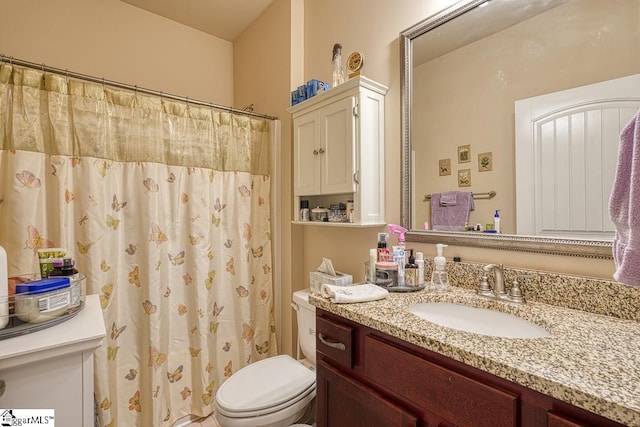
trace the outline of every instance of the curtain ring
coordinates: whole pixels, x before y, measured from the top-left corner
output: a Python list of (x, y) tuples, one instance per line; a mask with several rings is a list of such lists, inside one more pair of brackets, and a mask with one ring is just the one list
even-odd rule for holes
[(65, 71), (65, 81), (68, 85), (69, 81), (69, 73), (67, 68)]
[(13, 57), (12, 55), (9, 59), (10, 66), (13, 66), (13, 62), (11, 61), (13, 61)]

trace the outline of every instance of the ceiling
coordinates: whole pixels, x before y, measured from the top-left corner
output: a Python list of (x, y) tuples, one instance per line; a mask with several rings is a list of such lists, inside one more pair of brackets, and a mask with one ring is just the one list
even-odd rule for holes
[(232, 42), (248, 27), (252, 24), (255, 20), (274, 0), (147, 0), (120, 0), (145, 10), (228, 41)]

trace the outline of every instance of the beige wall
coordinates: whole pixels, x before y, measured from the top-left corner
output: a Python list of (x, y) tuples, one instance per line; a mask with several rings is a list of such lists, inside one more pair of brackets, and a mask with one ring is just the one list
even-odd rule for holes
[(49, 1), (27, 0), (4, 0), (2, 4), (2, 23), (0, 27), (0, 53), (4, 55), (123, 83), (224, 105), (233, 105), (233, 45), (229, 42), (198, 31), (117, 0), (61, 0)]
[(254, 104), (255, 111), (279, 117), (282, 125), (282, 135), (279, 147), (272, 147), (279, 156), (272, 168), (272, 188), (277, 194), (272, 208), (274, 212), (272, 226), (273, 233), (272, 244), (274, 250), (273, 261), (276, 300), (275, 305), (276, 330), (280, 353), (295, 354), (294, 342), (293, 312), (290, 306), (292, 292), (300, 287), (292, 288), (292, 275), (301, 275), (301, 266), (292, 262), (292, 252), (300, 253), (300, 232), (291, 228), (292, 212), (292, 184), (291, 119), (286, 110), (289, 106), (291, 88), (297, 86), (302, 78), (301, 74), (303, 55), (301, 41), (303, 37), (304, 23), (302, 18), (303, 2), (299, 0), (276, 0), (234, 43), (235, 97), (238, 105)]

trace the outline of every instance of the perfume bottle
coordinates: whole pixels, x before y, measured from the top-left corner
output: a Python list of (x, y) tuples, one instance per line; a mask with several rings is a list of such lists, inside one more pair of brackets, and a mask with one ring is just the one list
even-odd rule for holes
[(332, 58), (333, 70), (333, 74), (332, 87), (336, 87), (340, 84), (344, 83), (345, 79), (344, 73), (344, 69), (342, 61), (342, 46), (339, 42), (333, 45), (333, 54)]

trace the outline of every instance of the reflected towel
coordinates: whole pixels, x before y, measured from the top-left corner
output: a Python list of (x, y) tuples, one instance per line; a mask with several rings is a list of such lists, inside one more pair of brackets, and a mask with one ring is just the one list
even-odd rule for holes
[(615, 280), (628, 285), (640, 286), (640, 148), (640, 110), (632, 119), (621, 132), (616, 173), (609, 202), (609, 215), (616, 228), (616, 233), (613, 244), (613, 254), (616, 270), (613, 276)]
[(458, 192), (456, 191), (452, 191), (448, 192), (445, 192), (440, 194), (440, 205), (445, 206), (455, 206), (457, 203), (457, 196)]
[(387, 297), (389, 292), (385, 289), (373, 284), (367, 284), (348, 286), (340, 286), (325, 284), (321, 284), (321, 295), (325, 298), (329, 298), (334, 303), (353, 303), (373, 301), (383, 299)]
[[(470, 211), (474, 210), (474, 202), (472, 192), (460, 192), (456, 191), (445, 193), (433, 193), (431, 199), (431, 220), (433, 230), (442, 231), (464, 231), (464, 228), (469, 219)], [(455, 193), (455, 205), (442, 204), (442, 199), (444, 195), (446, 200), (451, 200), (450, 193)]]

